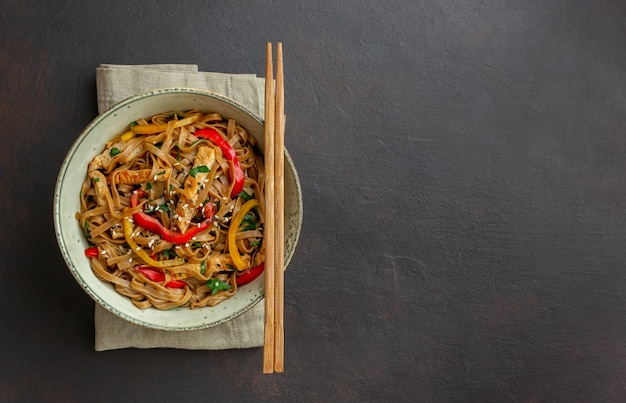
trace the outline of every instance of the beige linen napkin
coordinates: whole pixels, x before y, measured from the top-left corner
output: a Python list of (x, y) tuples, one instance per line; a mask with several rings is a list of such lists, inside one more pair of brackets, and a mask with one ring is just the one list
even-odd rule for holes
[[(136, 65), (117, 65), (103, 64), (96, 70), (98, 109), (100, 114), (114, 104), (131, 96), (159, 88), (176, 87), (185, 87), (206, 89), (227, 96), (244, 105), (260, 116), (264, 116), (264, 79), (251, 74), (232, 74), (205, 72), (199, 72), (196, 65), (182, 64)], [(150, 329), (125, 321), (96, 304), (95, 309), (95, 351), (101, 351), (133, 347), (138, 348), (173, 348), (199, 350), (203, 349), (210, 350), (257, 347), (263, 345), (264, 303), (258, 303), (255, 307), (237, 318), (218, 326), (198, 331), (173, 332)]]

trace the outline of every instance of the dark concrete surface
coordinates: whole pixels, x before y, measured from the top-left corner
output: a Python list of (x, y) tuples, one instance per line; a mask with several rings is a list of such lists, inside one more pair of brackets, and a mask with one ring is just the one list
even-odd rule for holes
[[(0, 160), (0, 401), (255, 401), (584, 402), (626, 402), (626, 3), (617, 1), (270, 1), (205, 2), (201, 1), (4, 1), (0, 3), (0, 116), (3, 154)], [(202, 70), (263, 75), (266, 41), (282, 41), (285, 49), (287, 146), (300, 172), (305, 210), (303, 233), (286, 279), (286, 373), (262, 375), (262, 349), (231, 351), (128, 350), (93, 352), (93, 303), (71, 277), (56, 246), (52, 221), (53, 184), (65, 153), (82, 128), (96, 115), (95, 70), (98, 64), (197, 63)]]

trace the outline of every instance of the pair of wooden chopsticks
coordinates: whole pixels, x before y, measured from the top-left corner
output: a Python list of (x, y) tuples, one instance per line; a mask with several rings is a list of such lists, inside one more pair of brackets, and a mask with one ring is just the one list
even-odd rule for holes
[(276, 46), (276, 76), (274, 85), (272, 43), (266, 43), (265, 107), (265, 169), (266, 177), (265, 188), (266, 216), (264, 232), (266, 245), (265, 250), (265, 317), (263, 373), (283, 372), (284, 362), (284, 330), (283, 319), (284, 297), (284, 165), (284, 87), (282, 43), (278, 42)]

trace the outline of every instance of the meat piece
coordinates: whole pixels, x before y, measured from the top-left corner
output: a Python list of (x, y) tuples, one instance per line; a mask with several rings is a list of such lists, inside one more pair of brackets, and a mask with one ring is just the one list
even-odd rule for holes
[(107, 196), (109, 195), (109, 191), (105, 175), (99, 171), (96, 170), (88, 172), (88, 175), (91, 180), (93, 184), (96, 195), (96, 201), (98, 206), (102, 206), (107, 204)]
[(114, 175), (112, 179), (115, 184), (139, 184), (150, 181), (157, 182), (165, 181), (169, 179), (171, 174), (171, 168), (164, 168), (159, 170), (155, 176), (151, 176), (152, 169), (128, 170), (121, 171)]
[[(123, 141), (110, 144), (107, 144), (107, 147), (104, 152), (94, 157), (92, 161), (88, 164), (88, 171), (103, 169), (107, 170), (112, 160), (116, 154), (111, 155), (111, 150), (116, 149), (119, 151), (118, 154), (124, 152), (127, 145), (132, 142), (127, 141)], [(143, 152), (143, 145), (133, 148), (129, 154), (123, 158), (120, 162), (127, 162), (139, 155)], [(136, 142), (131, 144), (137, 144)]]
[[(181, 232), (185, 232), (189, 226), (193, 217), (197, 214), (198, 204), (198, 197), (202, 189), (206, 184), (204, 183), (210, 173), (207, 172), (196, 172), (195, 177), (188, 175), (184, 184), (183, 192), (180, 196), (176, 209), (177, 218), (175, 223)], [(215, 162), (215, 151), (212, 147), (206, 146), (200, 146), (194, 159), (194, 163), (193, 168), (204, 166), (211, 169)]]

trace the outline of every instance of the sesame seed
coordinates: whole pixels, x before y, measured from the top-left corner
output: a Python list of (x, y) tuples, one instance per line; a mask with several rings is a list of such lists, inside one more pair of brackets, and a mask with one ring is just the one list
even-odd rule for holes
[(189, 243), (185, 243), (185, 247), (189, 247), (191, 245)]

